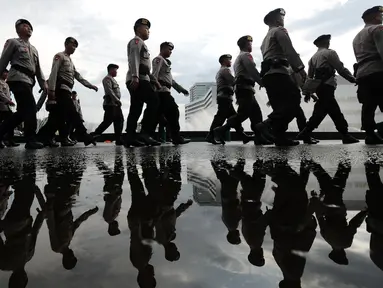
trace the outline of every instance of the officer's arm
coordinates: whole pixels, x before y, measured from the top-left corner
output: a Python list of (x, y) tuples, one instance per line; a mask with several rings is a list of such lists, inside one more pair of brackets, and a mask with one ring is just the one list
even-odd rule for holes
[(12, 58), (12, 56), (14, 52), (16, 46), (14, 40), (10, 39), (5, 42), (1, 57), (0, 58), (0, 73), (2, 73), (7, 67)]
[(353, 83), (357, 82), (356, 81), (354, 77), (348, 69), (344, 67), (344, 65), (341, 61), (336, 51), (332, 50), (330, 50), (328, 57), (327, 55), (327, 60), (330, 65), (344, 78), (350, 82)]
[(152, 64), (152, 73), (153, 77), (157, 79), (158, 81), (159, 73), (164, 62), (163, 58), (157, 57), (153, 59)]
[(133, 39), (128, 45), (128, 62), (132, 77), (139, 77), (139, 73), (140, 59), (141, 58), (140, 53), (142, 46), (142, 42), (137, 39)]
[(112, 80), (108, 77), (105, 77), (102, 82), (104, 88), (105, 94), (106, 95), (111, 97), (112, 102), (118, 102), (120, 101), (116, 95), (115, 94), (113, 88), (113, 84)]
[(259, 73), (256, 67), (256, 65), (251, 54), (249, 53), (245, 53), (243, 54), (241, 59), (246, 69), (252, 76), (256, 82), (260, 85), (261, 85), (261, 78)]
[(172, 80), (172, 86), (178, 93), (182, 93), (183, 92), (187, 93), (188, 91), (179, 84), (174, 80)]
[[(41, 68), (40, 62), (38, 54), (37, 55), (36, 72), (36, 77), (38, 81), (40, 88), (43, 89), (45, 84), (45, 82), (46, 80)], [(38, 53), (37, 50), (36, 53)]]
[[(380, 55), (382, 60), (383, 60), (383, 26), (378, 26), (373, 32), (373, 38), (378, 51)], [(1, 69), (1, 65), (0, 67)]]
[(226, 83), (234, 83), (235, 79), (235, 78), (230, 71), (230, 69), (224, 69), (222, 72), (221, 76), (225, 79)]
[(93, 88), (93, 85), (81, 76), (81, 74), (77, 71), (75, 67), (74, 68), (74, 78), (83, 85), (88, 88), (91, 89)]
[(276, 31), (275, 36), (283, 51), (289, 63), (295, 72), (298, 72), (304, 69), (305, 67), (297, 52), (295, 50), (292, 44), (291, 40), (289, 36), (284, 28), (281, 28)]
[(314, 78), (314, 67), (312, 61), (312, 59), (310, 59), (308, 63), (308, 78)]
[[(0, 85), (0, 102), (6, 103), (7, 104), (12, 101), (10, 97), (9, 88), (7, 87), (3, 87), (6, 89), (4, 89), (5, 91), (4, 92)], [(6, 85), (8, 84), (3, 84)]]
[(50, 91), (54, 91), (56, 90), (56, 86), (58, 74), (61, 64), (63, 60), (61, 56), (58, 54), (54, 57), (52, 65), (51, 73), (48, 80), (48, 88)]

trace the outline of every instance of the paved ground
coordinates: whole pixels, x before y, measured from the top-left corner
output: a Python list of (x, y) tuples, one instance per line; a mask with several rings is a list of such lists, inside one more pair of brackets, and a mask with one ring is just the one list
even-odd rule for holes
[[(363, 144), (344, 146), (335, 141), (313, 146), (303, 145), (291, 148), (259, 147), (232, 142), (224, 147), (195, 142), (181, 147), (165, 146), (157, 148), (127, 149), (104, 144), (91, 148), (78, 147), (27, 151), (21, 148), (0, 150), (0, 214), (3, 220), (0, 226), (5, 233), (0, 234), (6, 246), (0, 242), (0, 269), (8, 272), (0, 272), (0, 287), (7, 287), (9, 281), (30, 279), (27, 287), (70, 287), (140, 287), (154, 287), (154, 278), (158, 287), (212, 287), (254, 287), (275, 288), (283, 278), (282, 270), (298, 281), (303, 270), (302, 287), (360, 287), (373, 288), (381, 286), (382, 272), (370, 259), (370, 234), (366, 230), (365, 221), (358, 230), (351, 246), (344, 243), (352, 241), (353, 233), (338, 217), (341, 213), (332, 213), (346, 207), (348, 221), (367, 205), (365, 201), (366, 190), (380, 190), (367, 185), (365, 164), (375, 172), (379, 165), (367, 164), (382, 159), (382, 147), (369, 147)], [(331, 248), (321, 235), (319, 225), (315, 232), (308, 208), (321, 206), (332, 216), (334, 220), (329, 238), (345, 246), (349, 265), (338, 265), (328, 257)], [(255, 267), (248, 261), (249, 246), (258, 247), (266, 229), (263, 246), (265, 262), (263, 267)], [(312, 190), (324, 194), (327, 204), (337, 204), (335, 208), (330, 205), (308, 206)], [(289, 252), (299, 250), (298, 255), (307, 255), (307, 261)], [(36, 231), (37, 235), (35, 250), (32, 239)], [(264, 173), (268, 174), (263, 189), (262, 182)], [(317, 218), (325, 210), (315, 209)], [(231, 245), (237, 241), (240, 233), (241, 245)], [(258, 205), (257, 196), (262, 198), (262, 206)], [(41, 207), (46, 209), (40, 213), (35, 210)], [(306, 227), (298, 234), (297, 227)], [(245, 163), (243, 175), (240, 163)], [(346, 261), (343, 255), (337, 261)], [(21, 271), (25, 261), (25, 274)], [(262, 217), (267, 208), (271, 211)], [(263, 223), (268, 223), (268, 229), (264, 228)], [(273, 256), (273, 247), (278, 248)], [(237, 188), (235, 179), (240, 182)]]

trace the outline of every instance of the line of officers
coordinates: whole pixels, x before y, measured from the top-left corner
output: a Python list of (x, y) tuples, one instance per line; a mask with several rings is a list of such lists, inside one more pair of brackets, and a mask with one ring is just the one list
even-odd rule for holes
[[(310, 144), (318, 143), (311, 136), (311, 132), (318, 127), (328, 113), (331, 117), (345, 144), (359, 142), (348, 133), (348, 125), (335, 98), (336, 81), (335, 70), (349, 82), (358, 84), (358, 99), (362, 106), (362, 127), (366, 132), (365, 144), (383, 144), (383, 126), (374, 121), (376, 107), (383, 108), (383, 92), (379, 82), (383, 69), (383, 45), (382, 6), (375, 6), (365, 11), (362, 16), (366, 25), (354, 39), (353, 46), (357, 62), (354, 66), (354, 75), (345, 67), (334, 50), (329, 49), (331, 35), (321, 35), (314, 42), (319, 51), (309, 60), (308, 75), (299, 55), (295, 50), (284, 24), (285, 10), (281, 8), (269, 12), (264, 18), (264, 23), (269, 26), (269, 30), (261, 45), (263, 60), (259, 74), (252, 56), (252, 36), (242, 36), (237, 43), (241, 51), (234, 64), (235, 78), (229, 71), (231, 55), (223, 55), (218, 59), (222, 66), (217, 75), (218, 111), (207, 139), (211, 143), (224, 143), (223, 134), (231, 128), (235, 128), (245, 144), (253, 139), (256, 145), (294, 146), (299, 144), (299, 139)], [(78, 41), (70, 36), (65, 41), (65, 50), (54, 56), (50, 78), (46, 81), (41, 70), (37, 49), (29, 42), (33, 28), (27, 19), (20, 19), (14, 24), (19, 38), (6, 40), (0, 60), (0, 71), (4, 71), (11, 62), (7, 83), (17, 102), (17, 112), (8, 115), (0, 125), (0, 143), (9, 136), (17, 125), (24, 121), (26, 148), (34, 149), (57, 145), (53, 139), (57, 130), (64, 146), (75, 145), (68, 137), (70, 126), (86, 145), (95, 144), (98, 137), (114, 122), (117, 145), (133, 146), (160, 145), (153, 137), (158, 123), (166, 120), (174, 145), (191, 142), (180, 135), (178, 107), (170, 92), (171, 88), (188, 96), (188, 92), (172, 78), (170, 57), (174, 48), (171, 42), (161, 43), (160, 54), (151, 61), (149, 50), (145, 43), (149, 36), (151, 24), (148, 19), (140, 18), (134, 24), (135, 37), (127, 44), (129, 68), (126, 79), (126, 84), (131, 96), (131, 103), (126, 128), (126, 136), (122, 137), (123, 120), (120, 89), (114, 78), (117, 74), (118, 65), (111, 64), (107, 66), (108, 73), (103, 82), (105, 93), (103, 106), (105, 111), (104, 120), (94, 132), (88, 133), (71, 98), (71, 94), (75, 79), (86, 87), (98, 91), (97, 87), (84, 79), (76, 69), (70, 57), (78, 46)], [(36, 104), (32, 91), (36, 78), (43, 92), (39, 107), (47, 97), (46, 105), (49, 115), (46, 125), (36, 134)], [(265, 88), (273, 111), (265, 121), (255, 97), (255, 83)], [(312, 98), (316, 102), (312, 116), (307, 122), (300, 104), (302, 91), (307, 102)], [(300, 132), (295, 140), (286, 138), (287, 125), (295, 118), (297, 119)], [(242, 122), (249, 118), (254, 136), (243, 133)], [(140, 134), (136, 132), (138, 120), (142, 112), (144, 103), (146, 103)], [(235, 92), (238, 108), (236, 112), (233, 107), (232, 98)]]

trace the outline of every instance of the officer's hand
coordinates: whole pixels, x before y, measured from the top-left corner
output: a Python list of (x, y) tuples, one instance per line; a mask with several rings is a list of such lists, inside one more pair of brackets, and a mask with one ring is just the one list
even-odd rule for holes
[(304, 97), (304, 102), (307, 103), (310, 101), (311, 95), (309, 94), (305, 94)]
[(55, 91), (49, 90), (48, 93), (48, 100), (55, 100)]
[(15, 106), (15, 103), (11, 101), (7, 104), (13, 107)]
[(189, 93), (186, 89), (181, 92), (186, 96), (189, 96)]
[(122, 105), (121, 101), (117, 101), (116, 103), (118, 106), (122, 106)]
[(299, 73), (302, 78), (302, 81), (303, 83), (306, 82), (307, 76), (307, 74), (305, 70), (303, 68)]
[(98, 87), (94, 85), (93, 86), (92, 84), (91, 89), (96, 91), (97, 92), (98, 91)]
[(129, 87), (131, 88), (129, 89), (136, 90), (138, 88), (139, 84), (139, 78), (137, 77), (133, 77), (132, 79)]
[(161, 89), (162, 88), (161, 84), (157, 81), (154, 82), (154, 83), (157, 89)]
[(311, 98), (312, 98), (314, 103), (318, 101), (318, 96), (313, 94), (311, 94)]
[(269, 100), (266, 104), (267, 107), (270, 107), (271, 105)]

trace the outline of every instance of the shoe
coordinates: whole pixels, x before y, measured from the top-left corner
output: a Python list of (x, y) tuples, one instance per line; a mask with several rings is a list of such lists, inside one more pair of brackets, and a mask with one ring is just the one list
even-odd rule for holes
[(310, 144), (314, 144), (312, 143), (307, 143), (304, 141), (311, 142), (311, 133), (312, 131), (307, 128), (307, 127), (305, 128), (301, 131), (300, 131), (296, 137), (296, 140), (302, 140), (305, 142), (303, 143)]
[(61, 147), (72, 147), (76, 144), (74, 142), (70, 141), (68, 140), (70, 139), (66, 139), (63, 141), (61, 141)]
[(354, 137), (351, 135), (347, 133), (342, 136), (342, 140), (343, 144), (350, 144), (359, 143), (359, 140)]
[(15, 142), (12, 140), (6, 140), (8, 141), (4, 141), (5, 146), (8, 147), (19, 147), (20, 145), (20, 144)]
[(254, 140), (254, 135), (249, 135), (242, 131), (242, 132), (239, 133), (242, 141), (244, 145), (245, 144), (246, 144), (253, 140)]
[(221, 126), (216, 128), (213, 130), (213, 135), (214, 139), (219, 139), (220, 144), (224, 145), (226, 144), (224, 135), (226, 131), (227, 131), (225, 127)]
[(374, 133), (367, 134), (366, 138), (365, 139), (365, 144), (370, 145), (376, 145), (383, 144), (383, 140), (378, 134), (374, 132)]
[(93, 144), (95, 146), (97, 145), (95, 139), (89, 134), (85, 134), (83, 143), (84, 143), (85, 146), (90, 146), (88, 145)]
[(263, 122), (256, 124), (255, 128), (256, 132), (256, 134), (260, 134), (264, 138), (269, 141), (275, 143), (275, 138), (270, 129), (268, 125)]
[(215, 133), (213, 132), (209, 132), (209, 133), (205, 139), (205, 141), (214, 145), (222, 144), (220, 142), (215, 139), (213, 135)]
[(253, 140), (254, 138), (254, 143), (256, 146), (267, 145), (271, 145), (274, 143), (268, 140), (259, 133), (258, 132), (255, 136), (254, 134)]
[(313, 145), (314, 143), (314, 145), (318, 143), (319, 143), (319, 141), (309, 136), (303, 139), (303, 143), (306, 144)]
[(139, 134), (138, 140), (143, 143), (147, 146), (160, 146), (161, 144), (162, 143), (153, 139), (153, 138), (146, 134), (141, 134), (140, 136)]
[(44, 144), (40, 142), (38, 142), (34, 140), (32, 141), (28, 141), (25, 145), (25, 149), (36, 150), (36, 149), (40, 149), (44, 148)]
[(0, 141), (0, 149), (4, 149), (6, 147), (3, 141)]
[(188, 139), (181, 136), (177, 136), (179, 137), (174, 137), (172, 143), (175, 145), (181, 145), (186, 144), (191, 142), (191, 139)]
[(60, 146), (59, 145), (54, 139), (51, 139), (43, 142), (44, 147), (56, 148)]
[(294, 140), (283, 137), (279, 138), (277, 138), (275, 142), (275, 145), (280, 147), (287, 146), (296, 146), (300, 144), (301, 143), (297, 140)]
[(124, 144), (121, 138), (122, 137), (118, 137), (117, 141), (116, 139), (115, 141), (115, 145), (118, 146), (122, 146)]

